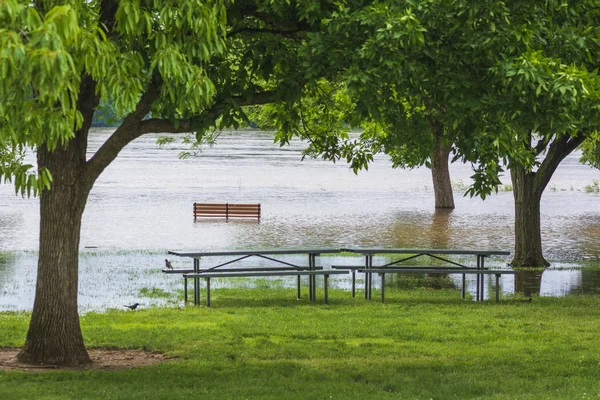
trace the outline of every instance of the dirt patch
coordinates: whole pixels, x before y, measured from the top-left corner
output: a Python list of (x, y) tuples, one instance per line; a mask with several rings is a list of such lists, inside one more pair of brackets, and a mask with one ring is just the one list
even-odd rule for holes
[(0, 371), (17, 371), (38, 372), (64, 370), (117, 370), (141, 367), (151, 365), (171, 359), (160, 353), (140, 350), (124, 349), (87, 349), (93, 364), (79, 367), (67, 367), (52, 365), (32, 365), (21, 363), (17, 360), (18, 348), (0, 348)]

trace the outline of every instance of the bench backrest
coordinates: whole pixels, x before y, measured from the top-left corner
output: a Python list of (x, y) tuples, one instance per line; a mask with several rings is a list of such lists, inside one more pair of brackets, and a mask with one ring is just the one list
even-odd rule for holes
[(208, 218), (255, 218), (260, 220), (261, 216), (261, 204), (243, 204), (221, 203), (194, 203), (194, 219), (201, 217)]

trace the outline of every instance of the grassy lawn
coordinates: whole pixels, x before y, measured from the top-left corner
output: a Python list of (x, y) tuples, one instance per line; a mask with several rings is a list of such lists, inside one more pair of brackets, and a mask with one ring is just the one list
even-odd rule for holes
[[(218, 289), (213, 292), (213, 307), (155, 308), (132, 311), (115, 310), (100, 314), (90, 313), (80, 318), (88, 347), (139, 348), (160, 351), (179, 358), (163, 364), (123, 371), (49, 372), (40, 373), (0, 372), (0, 399), (172, 399), (193, 398), (233, 399), (537, 399), (600, 399), (600, 297), (534, 298), (532, 303), (508, 299), (496, 302), (475, 303), (461, 299), (458, 291), (424, 289), (402, 290), (390, 288), (386, 290), (386, 303), (364, 301), (360, 292), (354, 300), (347, 291), (331, 290), (329, 306), (323, 304), (321, 291), (317, 303), (294, 299), (294, 289)], [(20, 346), (24, 340), (29, 314), (0, 313), (0, 346)]]

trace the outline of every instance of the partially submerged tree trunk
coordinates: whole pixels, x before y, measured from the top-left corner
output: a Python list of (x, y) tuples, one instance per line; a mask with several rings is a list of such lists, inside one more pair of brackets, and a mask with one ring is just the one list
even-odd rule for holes
[(78, 256), (82, 216), (90, 188), (86, 187), (81, 177), (83, 170), (75, 148), (75, 142), (70, 142), (67, 147), (50, 152), (44, 147), (38, 150), (38, 166), (48, 168), (53, 177), (52, 190), (44, 191), (40, 198), (40, 239), (35, 302), (26, 341), (18, 357), (20, 361), (35, 364), (83, 365), (91, 362), (85, 348), (80, 327), (78, 311)]
[(543, 267), (550, 265), (543, 257), (542, 248), (540, 214), (540, 206), (542, 191), (537, 182), (538, 181), (536, 173), (527, 173), (523, 167), (516, 166), (511, 169), (515, 212), (515, 252), (512, 264), (514, 266)]
[[(514, 257), (510, 264), (514, 267), (546, 267), (550, 265), (543, 256), (541, 236), (540, 205), (543, 192), (560, 162), (583, 142), (587, 136), (580, 132), (578, 136), (572, 137), (565, 135), (556, 138), (549, 146), (544, 159), (537, 170), (529, 172), (523, 167), (519, 165), (512, 165), (511, 170), (515, 208), (515, 248)], [(540, 143), (533, 149), (540, 153), (549, 144), (545, 143)]]
[(451, 179), (449, 171), (449, 163), (450, 147), (444, 144), (442, 140), (443, 128), (440, 123), (433, 126), (434, 132), (434, 147), (431, 158), (431, 168), (436, 209), (455, 209)]

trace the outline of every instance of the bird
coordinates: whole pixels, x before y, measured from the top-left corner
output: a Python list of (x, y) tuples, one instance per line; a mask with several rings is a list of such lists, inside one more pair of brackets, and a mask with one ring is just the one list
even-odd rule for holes
[(173, 270), (173, 267), (171, 263), (168, 259), (165, 259), (165, 264), (167, 269)]
[(131, 305), (124, 305), (124, 307), (126, 307), (132, 310), (134, 310), (141, 304), (136, 302), (137, 303), (135, 303)]

